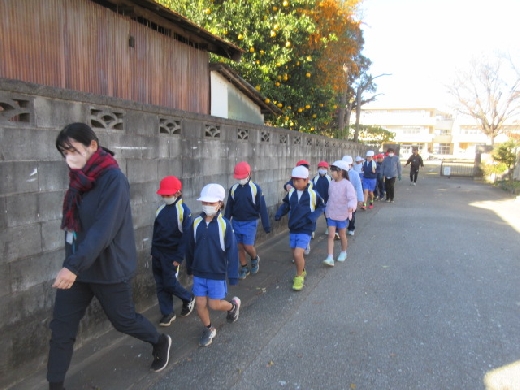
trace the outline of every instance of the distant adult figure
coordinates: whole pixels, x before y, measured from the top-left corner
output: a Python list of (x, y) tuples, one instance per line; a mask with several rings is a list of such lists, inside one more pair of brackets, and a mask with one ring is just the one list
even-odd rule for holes
[(385, 182), (386, 202), (390, 203), (394, 203), (394, 189), (396, 177), (400, 182), (402, 171), (402, 167), (398, 156), (396, 156), (393, 148), (388, 148), (387, 155), (384, 159), (381, 166), (381, 171)]
[(411, 165), (410, 174), (410, 185), (411, 185), (415, 186), (417, 181), (419, 170), (420, 167), (424, 167), (424, 164), (422, 158), (418, 153), (418, 149), (414, 148), (412, 151), (412, 155), (409, 157), (405, 166), (409, 164)]
[(99, 146), (98, 138), (92, 129), (84, 123), (73, 123), (66, 126), (56, 137), (56, 147), (69, 167), (69, 187), (65, 195), (61, 228), (65, 230), (65, 259), (52, 287), (57, 288), (53, 317), (50, 327), (52, 333), (47, 368), (47, 379), (51, 390), (64, 388), (64, 381), (71, 359), (80, 321), (93, 298), (96, 297), (108, 318), (116, 330), (149, 343), (153, 346), (153, 361), (150, 369), (159, 372), (168, 365), (171, 342), (170, 336), (158, 333), (154, 325), (143, 316), (135, 312), (131, 281), (137, 267), (137, 257), (130, 203), (130, 191), (127, 179), (120, 169), (110, 150)]

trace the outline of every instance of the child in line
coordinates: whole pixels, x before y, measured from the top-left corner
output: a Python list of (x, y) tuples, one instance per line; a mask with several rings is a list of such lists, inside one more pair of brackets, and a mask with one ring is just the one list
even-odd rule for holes
[[(263, 194), (260, 186), (251, 180), (251, 167), (246, 161), (237, 163), (234, 169), (234, 178), (238, 179), (238, 183), (234, 184), (230, 189), (225, 211), (225, 218), (231, 220), (238, 246), (239, 261), (241, 266), (239, 273), (239, 279), (244, 279), (250, 274), (256, 274), (259, 270), (259, 266), (260, 258), (257, 254), (255, 246), (254, 247), (258, 222), (258, 218), (261, 218), (264, 231), (267, 235), (271, 230), (270, 226), (268, 213)], [(246, 252), (251, 257), (251, 269), (249, 270), (246, 256)]]
[(212, 326), (208, 307), (214, 310), (227, 312), (227, 322), (234, 322), (238, 319), (241, 300), (236, 296), (230, 301), (224, 300), (227, 293), (226, 275), (230, 285), (238, 285), (238, 253), (236, 241), (230, 222), (221, 215), (221, 210), (224, 206), (225, 190), (220, 184), (211, 183), (203, 187), (199, 199), (202, 203), (202, 213), (194, 220), (189, 232), (189, 239), (186, 254), (186, 269), (188, 275), (193, 275), (193, 292), (195, 296), (197, 312), (200, 319), (204, 326), (204, 330), (199, 342), (199, 346), (209, 346), (216, 335), (216, 328)]
[[(299, 160), (296, 164), (296, 167), (301, 166), (305, 167), (308, 171), (310, 168), (310, 164), (307, 160), (301, 159), (303, 160)], [(287, 182), (285, 183), (284, 188), (287, 192), (294, 188), (293, 185), (292, 178)], [(309, 254), (311, 250), (310, 245), (310, 241), (305, 249), (304, 254), (307, 255)], [(313, 184), (311, 180), (310, 183), (310, 188), (312, 189)], [(313, 226), (313, 231), (315, 230), (315, 226)]]
[[(320, 161), (318, 164), (318, 173), (312, 180), (313, 187), (321, 196), (326, 204), (328, 200), (328, 196), (329, 184), (332, 179), (328, 173), (329, 165), (326, 161)], [(315, 235), (315, 230), (316, 226), (315, 225), (312, 235), (313, 239)], [(325, 234), (329, 235), (328, 234), (328, 227)]]
[(351, 219), (357, 205), (357, 198), (355, 190), (353, 186), (348, 179), (349, 177), (347, 172), (349, 167), (345, 161), (339, 160), (333, 163), (331, 167), (331, 172), (333, 180), (330, 184), (329, 189), (329, 196), (325, 211), (327, 222), (329, 228), (328, 243), (328, 257), (322, 262), (326, 265), (333, 267), (334, 265), (333, 253), (334, 247), (334, 238), (337, 230), (341, 241), (341, 251), (336, 261), (342, 262), (346, 260), (347, 256), (347, 237), (346, 235), (347, 221)]
[(167, 176), (161, 180), (159, 188), (156, 193), (162, 197), (164, 203), (157, 209), (153, 230), (151, 250), (152, 264), (152, 270), (156, 284), (156, 291), (160, 309), (162, 316), (159, 323), (160, 326), (169, 326), (176, 318), (173, 306), (173, 295), (182, 300), (182, 307), (181, 316), (188, 316), (192, 312), (195, 302), (194, 296), (181, 285), (177, 279), (178, 269), (184, 259), (186, 243), (186, 239), (191, 222), (191, 211), (182, 201), (182, 183), (176, 176)]
[(362, 178), (362, 184), (364, 195), (363, 211), (365, 210), (368, 202), (368, 208), (371, 209), (373, 208), (374, 193), (377, 183), (377, 163), (373, 159), (374, 155), (374, 151), (366, 151), (366, 159), (363, 163), (362, 166), (363, 177)]
[[(353, 161), (351, 156), (343, 156), (342, 160), (346, 162), (349, 168), (348, 170), (349, 180), (354, 187), (356, 192), (358, 204), (362, 204), (364, 198), (362, 186), (361, 181), (359, 175), (352, 167)], [(352, 217), (348, 223), (347, 230), (347, 234), (353, 236), (355, 233), (355, 223), (356, 213), (354, 210)]]
[(302, 166), (297, 166), (292, 171), (292, 180), (294, 188), (289, 191), (285, 197), (274, 218), (276, 221), (280, 221), (281, 217), (290, 211), (288, 226), (290, 230), (290, 246), (293, 250), (293, 257), (296, 268), (296, 275), (293, 280), (293, 290), (298, 291), (302, 290), (304, 286), (304, 279), (307, 274), (305, 270), (304, 250), (310, 242), (313, 226), (319, 216), (323, 211), (325, 206), (323, 200), (315, 190), (310, 187), (308, 169)]
[(376, 200), (384, 200), (385, 196), (386, 196), (385, 191), (384, 177), (383, 177), (381, 169), (382, 162), (384, 158), (384, 154), (378, 154), (377, 157), (377, 167), (376, 171), (377, 179), (377, 184), (376, 191), (374, 191), (374, 194), (376, 198)]

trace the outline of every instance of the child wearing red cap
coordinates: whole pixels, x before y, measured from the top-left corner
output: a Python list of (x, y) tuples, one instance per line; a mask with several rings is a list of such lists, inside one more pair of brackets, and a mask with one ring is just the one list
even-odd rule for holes
[[(329, 196), (328, 194), (329, 190), (329, 185), (332, 180), (332, 178), (328, 173), (329, 164), (325, 161), (320, 161), (317, 166), (318, 170), (318, 174), (312, 179), (313, 188), (318, 192), (323, 199), (326, 204)], [(314, 238), (316, 225), (312, 234), (312, 238)], [(326, 234), (328, 235), (328, 228), (327, 226)]]
[(154, 224), (151, 249), (152, 269), (156, 284), (156, 292), (162, 316), (159, 323), (160, 326), (169, 326), (176, 318), (173, 305), (173, 295), (182, 300), (182, 307), (181, 316), (188, 316), (193, 310), (195, 302), (194, 296), (181, 285), (177, 279), (178, 269), (184, 259), (186, 244), (186, 238), (191, 222), (191, 211), (182, 201), (182, 183), (176, 176), (167, 176), (161, 180), (157, 194), (161, 196), (164, 202), (157, 210)]
[[(241, 268), (239, 272), (239, 279), (245, 279), (250, 273), (255, 274), (259, 271), (259, 266), (260, 258), (257, 254), (255, 246), (254, 247), (258, 222), (258, 218), (261, 218), (263, 228), (266, 234), (271, 231), (268, 213), (263, 194), (260, 186), (251, 180), (251, 167), (247, 162), (243, 161), (236, 164), (234, 171), (234, 178), (239, 181), (229, 189), (229, 194), (225, 210), (225, 218), (231, 220), (238, 246), (238, 251)], [(246, 254), (249, 254), (251, 261), (251, 269), (249, 269)]]

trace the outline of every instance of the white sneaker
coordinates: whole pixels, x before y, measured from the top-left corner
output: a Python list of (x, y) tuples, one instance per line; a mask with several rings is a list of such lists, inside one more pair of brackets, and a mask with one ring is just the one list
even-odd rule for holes
[(349, 234), (347, 235), (354, 236), (355, 232), (354, 230), (349, 230), (348, 233)]
[(327, 227), (324, 234), (326, 235), (329, 235), (329, 230)]
[(333, 258), (327, 257), (323, 262), (323, 264), (328, 265), (326, 266), (334, 267), (334, 262)]
[(342, 262), (346, 260), (347, 256), (347, 253), (345, 252), (341, 252), (337, 259), (338, 262)]
[(311, 238), (314, 239), (315, 237), (315, 232), (312, 232)]
[(414, 181), (413, 186), (416, 186), (416, 182), (415, 183)]
[(304, 252), (305, 255), (308, 255), (310, 252), (311, 251), (310, 244), (308, 244), (307, 247)]
[(334, 239), (340, 239), (340, 237), (338, 233), (335, 233)]

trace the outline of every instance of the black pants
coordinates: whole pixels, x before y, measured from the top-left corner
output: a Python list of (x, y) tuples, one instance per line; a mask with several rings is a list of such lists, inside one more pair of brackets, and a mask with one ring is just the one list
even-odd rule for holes
[(349, 231), (354, 231), (355, 229), (355, 212), (356, 214), (355, 210), (352, 214), (352, 219), (349, 221), (347, 229)]
[(410, 178), (411, 182), (416, 183), (419, 171), (419, 167), (417, 167), (411, 166), (410, 173)]
[(156, 284), (156, 291), (158, 299), (160, 311), (162, 315), (168, 315), (174, 313), (173, 304), (173, 296), (174, 296), (180, 299), (185, 303), (189, 303), (193, 295), (183, 287), (176, 278), (177, 267), (174, 266), (170, 257), (161, 254), (158, 256), (152, 256), (152, 269)]
[(394, 190), (395, 182), (396, 178), (394, 177), (390, 178), (385, 178), (385, 184), (386, 200), (394, 200)]
[(96, 284), (75, 282), (70, 290), (57, 290), (53, 318), (50, 324), (50, 328), (52, 332), (47, 368), (47, 381), (52, 382), (63, 382), (69, 367), (73, 352), (73, 347), (78, 331), (79, 324), (93, 297), (97, 298), (108, 318), (116, 330), (152, 344), (157, 343), (160, 335), (153, 324), (140, 314), (136, 313), (132, 296), (132, 290), (130, 282), (123, 282), (115, 284)]

